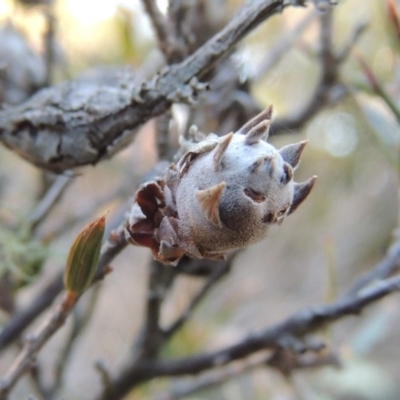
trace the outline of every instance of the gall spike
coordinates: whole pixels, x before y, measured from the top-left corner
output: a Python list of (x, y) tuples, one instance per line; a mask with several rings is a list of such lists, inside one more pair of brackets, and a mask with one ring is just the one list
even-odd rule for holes
[(303, 152), (304, 148), (308, 142), (307, 140), (294, 144), (291, 144), (283, 147), (279, 151), (282, 157), (292, 168), (296, 168), (298, 166), (302, 152)]
[(262, 122), (266, 120), (271, 120), (273, 108), (271, 104), (267, 109), (261, 112), (246, 123), (243, 127), (239, 129), (237, 133), (245, 135), (253, 128)]
[(184, 255), (198, 259), (206, 258), (221, 259), (231, 250), (244, 247), (261, 240), (267, 236), (272, 227), (281, 225), (285, 218), (296, 210), (309, 194), (315, 182), (316, 176), (302, 183), (295, 183), (293, 179), (294, 170), (297, 166), (306, 141), (286, 146), (279, 150), (264, 140), (268, 133), (272, 112), (271, 106), (253, 118), (237, 131), (221, 137), (210, 135), (189, 149), (176, 164), (171, 164), (163, 179), (145, 183), (137, 191), (126, 231), (128, 239), (131, 243), (149, 247), (157, 260), (167, 264), (176, 265)]
[(307, 197), (311, 191), (316, 181), (317, 177), (318, 176), (313, 176), (306, 181), (301, 183), (295, 183), (294, 185), (294, 189), (293, 200), (290, 207), (288, 215), (294, 212), (298, 207)]
[(220, 168), (223, 156), (233, 136), (233, 133), (229, 133), (221, 138), (221, 139), (217, 145), (214, 150), (214, 165), (216, 169)]
[(257, 143), (263, 138), (267, 139), (268, 137), (270, 123), (269, 119), (261, 122), (257, 125), (252, 128), (245, 136), (245, 144), (250, 145), (256, 144)]
[(223, 191), (226, 186), (226, 182), (222, 182), (209, 188), (204, 190), (200, 190), (196, 192), (196, 197), (203, 213), (206, 218), (215, 225), (221, 226), (221, 222), (218, 209), (219, 204), (221, 195)]

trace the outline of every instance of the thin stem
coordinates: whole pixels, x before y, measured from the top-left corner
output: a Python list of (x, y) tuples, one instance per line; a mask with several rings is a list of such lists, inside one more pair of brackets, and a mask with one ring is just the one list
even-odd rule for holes
[(165, 336), (168, 338), (172, 337), (187, 321), (193, 313), (195, 309), (201, 301), (222, 277), (226, 275), (230, 270), (232, 261), (238, 252), (236, 252), (230, 256), (228, 260), (221, 265), (215, 266), (214, 270), (209, 277), (206, 282), (200, 290), (195, 296), (190, 303), (186, 309), (182, 314), (165, 332)]
[(33, 229), (38, 225), (53, 208), (55, 206), (62, 195), (67, 188), (72, 182), (72, 176), (69, 172), (58, 176), (54, 182), (47, 191), (34, 210), (30, 214), (28, 217), (28, 221), (31, 225)]
[(175, 43), (175, 39), (172, 34), (169, 24), (169, 20), (162, 14), (154, 0), (142, 0), (142, 2), (146, 11), (149, 16), (157, 37), (159, 47), (168, 62), (174, 61), (176, 55), (177, 47)]
[[(62, 277), (63, 273), (62, 271), (53, 279), (36, 299), (32, 303), (28, 308), (15, 314), (11, 320), (3, 329), (0, 334), (0, 351), (4, 349), (10, 344), (17, 339), (23, 330), (41, 313), (48, 308), (51, 303), (63, 289)], [(108, 271), (107, 269), (110, 263), (127, 245), (124, 234), (124, 223), (110, 234), (109, 239), (103, 246), (96, 274), (93, 283), (103, 278)]]
[(45, 85), (47, 86), (51, 85), (53, 81), (54, 63), (55, 59), (54, 54), (54, 46), (55, 24), (55, 19), (53, 11), (53, 0), (46, 0), (45, 18), (46, 18), (47, 27), (44, 38), (45, 46), (45, 62), (46, 68)]
[(0, 400), (5, 400), (11, 390), (22, 376), (30, 369), (33, 361), (40, 350), (49, 339), (64, 323), (74, 306), (78, 298), (69, 292), (66, 292), (63, 297), (50, 316), (38, 330), (33, 334), (27, 336), (24, 346), (19, 355), (10, 367), (0, 382)]

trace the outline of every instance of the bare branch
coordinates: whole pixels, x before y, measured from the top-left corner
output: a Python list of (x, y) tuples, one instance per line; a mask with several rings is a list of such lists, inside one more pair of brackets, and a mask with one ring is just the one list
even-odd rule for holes
[(169, 136), (170, 128), (170, 123), (172, 120), (172, 115), (170, 111), (169, 111), (156, 119), (156, 134), (158, 157), (159, 160), (169, 160), (172, 158), (170, 140)]
[[(56, 297), (59, 295), (63, 288), (62, 277), (62, 270), (48, 285), (32, 303), (28, 308), (15, 314), (7, 325), (6, 324), (0, 334), (0, 352), (13, 342), (18, 339), (23, 330), (40, 314), (49, 307)], [(103, 246), (96, 274), (93, 283), (102, 279), (107, 272), (107, 268), (114, 257), (122, 251), (127, 244), (124, 234), (124, 226), (123, 224), (110, 234), (109, 240), (106, 241)]]
[(209, 369), (228, 364), (236, 360), (241, 359), (261, 350), (283, 347), (286, 338), (301, 338), (321, 328), (327, 324), (338, 320), (346, 316), (359, 314), (365, 307), (400, 289), (400, 277), (396, 276), (359, 293), (358, 296), (350, 297), (345, 296), (333, 303), (303, 310), (290, 317), (278, 325), (251, 336), (236, 344), (215, 352), (180, 359), (159, 361), (143, 361), (139, 364), (134, 364), (127, 367), (113, 382), (107, 397), (100, 396), (99, 399), (107, 400), (120, 399), (132, 386), (153, 378), (161, 376), (174, 376), (196, 374)]
[(120, 79), (120, 85), (108, 86), (79, 81), (69, 82), (43, 90), (21, 105), (0, 111), (0, 141), (25, 159), (42, 168), (59, 172), (82, 165), (94, 164), (104, 158), (112, 156), (116, 151), (127, 144), (135, 136), (137, 128), (150, 119), (165, 112), (173, 102), (190, 101), (202, 88), (193, 78), (200, 78), (239, 41), (262, 22), (283, 9), (284, 0), (264, 0), (248, 4), (227, 26), (181, 63), (170, 66), (146, 84), (139, 87), (133, 73)]
[(37, 316), (47, 309), (63, 289), (62, 275), (61, 273), (47, 285), (36, 299), (24, 310), (16, 312), (8, 323), (5, 325), (0, 333), (0, 352), (12, 343), (20, 338), (21, 334), (28, 325), (34, 321)]
[(44, 84), (47, 86), (53, 82), (53, 78), (55, 57), (54, 50), (55, 46), (54, 42), (55, 28), (55, 24), (54, 7), (53, 0), (46, 0), (45, 14), (46, 24), (47, 25), (46, 30), (44, 37), (45, 46), (45, 55), (46, 75)]
[(86, 328), (92, 317), (99, 295), (101, 286), (96, 285), (90, 293), (89, 303), (84, 310), (80, 309), (79, 305), (74, 309), (72, 314), (73, 320), (72, 328), (69, 333), (67, 338), (60, 352), (54, 371), (55, 376), (51, 388), (47, 390), (48, 398), (56, 398), (58, 391), (62, 385), (65, 370), (72, 354), (73, 354), (72, 349), (76, 341)]
[[(168, 329), (163, 329), (159, 326), (161, 305), (164, 300), (168, 290), (179, 272), (183, 272), (181, 268), (173, 268), (166, 266), (155, 260), (151, 260), (150, 271), (149, 284), (145, 323), (135, 348), (135, 353), (134, 358), (136, 363), (140, 364), (142, 360), (146, 360), (155, 358), (164, 344), (185, 324), (201, 301), (213, 286), (230, 270), (232, 261), (238, 252), (231, 254), (227, 260), (222, 262), (218, 262), (209, 260), (201, 260), (201, 264), (211, 264), (213, 269), (205, 284), (194, 297), (187, 308)], [(193, 264), (200, 261), (190, 259), (187, 264)]]
[(176, 275), (176, 270), (155, 260), (151, 260), (149, 267), (150, 268), (149, 285), (147, 295), (146, 318), (140, 335), (135, 347), (135, 353), (134, 357), (136, 361), (140, 363), (142, 359), (152, 359), (157, 356), (161, 347), (164, 343), (165, 339), (164, 333), (160, 326), (160, 313), (162, 304), (169, 288), (172, 284)]
[(256, 368), (264, 366), (267, 363), (270, 356), (265, 352), (255, 355), (251, 359), (245, 360), (241, 360), (226, 367), (216, 370), (214, 370), (199, 377), (192, 382), (184, 384), (176, 385), (178, 387), (170, 393), (157, 396), (155, 400), (177, 400), (193, 394), (197, 392), (223, 383), (232, 378)]
[(108, 393), (108, 389), (110, 386), (111, 381), (110, 376), (110, 372), (104, 360), (99, 359), (95, 361), (95, 367), (98, 372), (99, 372), (104, 392)]
[(55, 206), (65, 190), (72, 182), (72, 178), (71, 174), (65, 173), (62, 175), (58, 176), (54, 182), (45, 194), (34, 210), (30, 214), (28, 217), (28, 220), (34, 229), (51, 210)]
[(42, 370), (36, 360), (31, 367), (29, 373), (29, 377), (33, 388), (37, 395), (39, 400), (46, 400), (47, 398), (47, 394), (48, 394), (47, 390), (43, 384), (42, 379)]
[(165, 332), (166, 339), (172, 337), (185, 323), (190, 317), (195, 309), (201, 301), (207, 294), (212, 287), (224, 276), (230, 271), (232, 263), (234, 259), (238, 252), (234, 252), (226, 260), (222, 262), (215, 263), (213, 270), (204, 285), (191, 301), (188, 307), (183, 313)]
[(384, 279), (386, 279), (398, 273), (400, 269), (400, 241), (398, 237), (397, 240), (389, 249), (386, 257), (371, 270), (366, 273), (357, 279), (357, 281), (350, 287), (346, 293), (348, 297), (355, 296), (362, 290), (367, 287), (367, 286)]
[(342, 62), (349, 56), (350, 52), (360, 36), (363, 34), (368, 26), (367, 22), (363, 21), (356, 26), (351, 35), (349, 39), (347, 44), (345, 46), (340, 52), (337, 57), (338, 61)]
[(267, 57), (261, 62), (256, 71), (252, 79), (257, 80), (261, 78), (266, 73), (277, 64), (286, 53), (290, 47), (292, 47), (296, 41), (307, 28), (316, 20), (319, 13), (313, 9), (306, 17), (302, 20), (287, 34), (270, 50)]
[(180, 52), (174, 37), (172, 34), (171, 29), (169, 25), (169, 21), (165, 17), (160, 11), (155, 1), (156, 0), (142, 0), (142, 2), (146, 11), (149, 16), (157, 37), (159, 47), (168, 62), (174, 61), (176, 57), (179, 57)]
[[(37, 354), (42, 347), (63, 324), (68, 316), (71, 312), (80, 296), (70, 291), (66, 291), (60, 301), (50, 315), (49, 319), (45, 321), (35, 334), (30, 335), (25, 339), (24, 346), (19, 355), (6, 374), (0, 382), (0, 400), (6, 399), (7, 395), (17, 382), (22, 375), (30, 369)], [(125, 239), (124, 226), (121, 226), (111, 233), (107, 242), (103, 244), (101, 256), (94, 279), (93, 278), (92, 284), (98, 280), (103, 278), (109, 271), (109, 262), (118, 252), (124, 248), (127, 243)]]
[(0, 382), (0, 400), (5, 400), (7, 397), (10, 391), (25, 372), (31, 368), (31, 365), (36, 356), (39, 351), (48, 340), (64, 323), (72, 309), (77, 299), (70, 297), (67, 293), (56, 307), (47, 321), (40, 327), (36, 333), (27, 337), (23, 348), (16, 360), (11, 366)]
[[(55, 299), (61, 292), (63, 288), (62, 277), (62, 271), (54, 277), (26, 309), (16, 312), (8, 323), (5, 325), (0, 333), (0, 352), (13, 342), (18, 339), (27, 326), (34, 321), (34, 319), (50, 306)], [(102, 278), (112, 260), (124, 249), (127, 244), (124, 234), (126, 219), (127, 204), (125, 204), (115, 218), (114, 222), (107, 224), (106, 231), (106, 235), (108, 239), (103, 246), (96, 275), (94, 281)], [(168, 165), (166, 162), (160, 162), (143, 177), (144, 181), (153, 179), (165, 170)], [(108, 233), (110, 227), (115, 229)]]
[[(174, 385), (178, 386), (168, 394), (164, 394), (156, 397), (156, 400), (177, 400), (193, 394), (205, 389), (218, 385), (257, 368), (264, 368), (268, 365), (274, 367), (275, 358), (270, 356), (269, 352), (263, 352), (252, 355), (250, 358), (240, 360), (221, 368), (206, 372), (189, 383), (185, 383)], [(307, 369), (330, 365), (331, 366), (338, 367), (340, 364), (336, 356), (331, 352), (326, 353), (298, 354), (292, 354), (290, 361), (292, 370), (297, 369)]]
[(348, 43), (340, 53), (336, 55), (333, 49), (332, 42), (332, 11), (326, 11), (320, 18), (320, 46), (321, 50), (319, 57), (321, 68), (321, 75), (310, 101), (298, 114), (275, 120), (271, 127), (270, 135), (275, 135), (283, 131), (299, 129), (328, 104), (335, 104), (347, 94), (347, 90), (344, 84), (340, 82), (339, 71), (340, 67), (347, 57), (352, 46), (364, 31), (366, 24), (360, 24), (356, 29), (349, 39)]

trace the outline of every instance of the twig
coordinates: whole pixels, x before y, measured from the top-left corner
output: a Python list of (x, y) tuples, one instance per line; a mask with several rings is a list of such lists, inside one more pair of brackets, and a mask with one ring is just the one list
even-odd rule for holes
[(171, 154), (169, 134), (169, 126), (171, 119), (172, 121), (172, 116), (170, 110), (163, 115), (156, 119), (156, 135), (158, 155), (158, 160), (167, 160), (172, 158)]
[(165, 337), (168, 338), (172, 337), (185, 323), (190, 317), (195, 309), (213, 286), (224, 276), (228, 273), (231, 268), (232, 261), (239, 252), (234, 252), (236, 253), (231, 254), (227, 260), (215, 266), (213, 271), (208, 278), (206, 282), (200, 290), (191, 301), (186, 310), (182, 314), (169, 328), (165, 330)]
[(317, 11), (313, 10), (302, 20), (287, 34), (268, 52), (268, 56), (261, 62), (256, 71), (252, 79), (256, 80), (260, 79), (278, 63), (295, 41), (299, 39), (300, 35), (309, 27), (312, 22), (316, 20), (316, 19), (319, 14)]
[(73, 326), (61, 350), (55, 369), (55, 374), (54, 381), (50, 390), (48, 390), (48, 398), (55, 398), (55, 396), (62, 385), (64, 372), (72, 353), (73, 346), (77, 339), (82, 333), (87, 326), (93, 314), (100, 291), (101, 286), (95, 286), (91, 292), (89, 302), (85, 310), (79, 310), (79, 307), (75, 307), (73, 314)]
[(113, 380), (108, 397), (100, 396), (99, 399), (106, 400), (120, 399), (133, 385), (161, 376), (175, 376), (197, 374), (203, 371), (227, 364), (250, 355), (261, 350), (282, 347), (282, 340), (289, 337), (301, 338), (329, 324), (346, 316), (359, 314), (365, 307), (400, 289), (400, 277), (393, 277), (367, 290), (362, 291), (356, 296), (351, 297), (345, 296), (333, 303), (303, 310), (288, 318), (278, 325), (251, 336), (236, 344), (218, 351), (180, 359), (159, 361), (146, 361), (128, 366), (120, 375)]
[(30, 369), (31, 365), (39, 351), (48, 340), (64, 323), (76, 302), (77, 298), (70, 296), (70, 293), (66, 293), (54, 310), (50, 316), (38, 330), (35, 334), (29, 335), (26, 339), (24, 346), (18, 357), (1, 380), (0, 383), (0, 400), (5, 400), (7, 397), (10, 391), (25, 372)]
[(374, 283), (388, 278), (399, 272), (400, 268), (400, 238), (397, 238), (397, 241), (392, 245), (388, 251), (387, 256), (372, 269), (357, 279), (357, 280), (346, 292), (346, 296), (350, 297), (355, 296), (363, 289)]
[[(136, 363), (140, 363), (142, 359), (146, 360), (155, 358), (161, 348), (185, 323), (190, 317), (197, 306), (212, 287), (230, 270), (231, 264), (237, 252), (234, 252), (226, 261), (217, 263), (212, 261), (211, 263), (216, 264), (213, 271), (200, 291), (194, 297), (187, 308), (168, 329), (162, 329), (159, 324), (160, 318), (160, 310), (168, 289), (172, 284), (177, 275), (178, 270), (163, 265), (157, 261), (153, 260), (150, 265), (151, 270), (150, 274), (147, 306), (146, 313), (146, 318), (143, 330), (139, 340), (136, 346)], [(203, 264), (207, 264), (209, 260), (202, 260)], [(193, 263), (197, 260), (191, 260)]]
[[(271, 127), (270, 135), (277, 134), (283, 130), (291, 130), (300, 128), (327, 104), (336, 102), (344, 96), (347, 91), (344, 85), (340, 82), (339, 75), (339, 64), (344, 61), (345, 54), (347, 56), (346, 50), (340, 54), (340, 58), (334, 54), (332, 43), (332, 15), (331, 11), (326, 11), (320, 18), (320, 47), (321, 49), (319, 57), (321, 68), (321, 75), (313, 95), (310, 102), (296, 115), (285, 118), (275, 120)], [(357, 40), (360, 34), (352, 36), (351, 40)]]
[[(253, 355), (247, 359), (240, 360), (225, 367), (206, 372), (192, 382), (184, 384), (176, 384), (177, 388), (173, 390), (169, 394), (157, 396), (155, 400), (177, 400), (193, 394), (205, 389), (218, 385), (257, 368), (264, 368), (267, 366), (273, 366), (271, 362), (271, 355), (267, 352), (262, 352)], [(309, 369), (328, 365), (338, 367), (340, 364), (336, 356), (332, 353), (327, 353), (307, 355), (296, 355), (293, 359), (292, 369)]]
[(179, 51), (176, 45), (174, 36), (172, 34), (171, 29), (169, 25), (169, 21), (165, 17), (160, 11), (155, 1), (153, 0), (142, 0), (145, 9), (150, 18), (152, 24), (155, 31), (159, 46), (160, 49), (163, 53), (168, 63), (175, 61), (177, 61), (175, 56), (179, 56)]
[[(5, 400), (9, 392), (25, 372), (29, 370), (38, 352), (48, 340), (64, 323), (74, 306), (79, 297), (70, 292), (66, 292), (60, 302), (51, 314), (49, 319), (42, 325), (36, 333), (26, 338), (24, 347), (17, 359), (0, 382), (0, 400)], [(124, 231), (124, 227), (122, 226), (110, 233), (109, 240), (103, 245), (102, 252), (97, 271), (92, 283), (103, 278), (108, 271), (109, 261), (121, 250), (125, 247), (126, 243)]]
[(354, 45), (358, 40), (362, 34), (367, 30), (368, 24), (367, 22), (363, 21), (358, 24), (352, 32), (349, 39), (347, 43), (337, 56), (337, 59), (340, 63), (344, 61), (349, 55)]
[(241, 360), (226, 367), (206, 373), (196, 379), (192, 382), (184, 384), (176, 384), (177, 388), (170, 393), (156, 396), (156, 400), (177, 400), (193, 394), (200, 391), (223, 383), (232, 378), (240, 375), (253, 369), (265, 366), (270, 356), (268, 353), (264, 352), (263, 353), (254, 355), (254, 356), (247, 360)]
[[(17, 312), (0, 333), (0, 352), (18, 338), (22, 331), (42, 312), (47, 309), (61, 291), (63, 287), (62, 278), (62, 272), (60, 272), (48, 285), (32, 303), (28, 308), (21, 312)], [(124, 223), (111, 233), (110, 238), (103, 246), (97, 271), (93, 282), (103, 278), (107, 272), (107, 268), (114, 257), (122, 251), (127, 244), (124, 235)]]
[(370, 86), (374, 93), (380, 97), (387, 105), (394, 115), (398, 123), (400, 123), (400, 110), (396, 103), (392, 98), (387, 92), (383, 86), (376, 77), (373, 71), (369, 66), (365, 60), (358, 51), (354, 50), (354, 54), (368, 80)]
[[(170, 0), (168, 6), (168, 20), (171, 31), (173, 35), (176, 47), (180, 53), (180, 58), (192, 52), (201, 45), (215, 33), (215, 30), (211, 30), (207, 20), (204, 16), (204, 3), (198, 0), (189, 2), (186, 0)], [(199, 25), (205, 30), (205, 36), (196, 34), (196, 26)]]
[(41, 369), (37, 362), (35, 362), (30, 368), (30, 379), (32, 383), (32, 385), (40, 400), (47, 400), (47, 390), (44, 386), (42, 382)]
[(0, 333), (0, 352), (19, 338), (24, 329), (39, 315), (48, 308), (63, 288), (62, 278), (62, 274), (60, 273), (43, 289), (38, 297), (24, 310), (16, 312), (8, 323), (5, 325)]
[(286, 377), (289, 378), (293, 372), (298, 369), (309, 369), (329, 365), (337, 367), (341, 366), (338, 356), (332, 352), (327, 351), (321, 352), (321, 348), (312, 349), (299, 353), (286, 348), (278, 347), (274, 351), (271, 357), (267, 360), (266, 365), (276, 369)]
[[(23, 330), (39, 315), (48, 308), (63, 288), (62, 277), (62, 272), (59, 272), (47, 285), (25, 310), (21, 311), (15, 313), (10, 321), (5, 325), (0, 333), (0, 352), (13, 342), (18, 339)], [(114, 222), (106, 225), (106, 236), (108, 239), (103, 247), (99, 262), (98, 271), (94, 280), (100, 279), (115, 256), (124, 249), (127, 244), (124, 235), (124, 228), (126, 220), (127, 203), (116, 217)], [(144, 181), (153, 179), (166, 169), (169, 163), (160, 162), (143, 177)], [(109, 231), (109, 227), (116, 227), (115, 231)]]
[(143, 328), (135, 347), (134, 359), (139, 363), (145, 359), (153, 359), (158, 355), (159, 351), (165, 340), (164, 333), (159, 324), (160, 320), (160, 312), (162, 303), (166, 295), (168, 290), (176, 276), (176, 272), (173, 268), (166, 266), (155, 260), (152, 260), (149, 265), (150, 271), (147, 295), (146, 316)]
[(34, 210), (30, 214), (27, 218), (33, 229), (35, 228), (51, 210), (55, 205), (66, 189), (72, 182), (72, 178), (71, 174), (65, 173), (65, 174), (58, 176), (54, 182), (45, 194)]
[(104, 360), (99, 359), (95, 361), (95, 367), (98, 372), (99, 372), (103, 388), (103, 391), (107, 394), (111, 383), (110, 373)]
[(45, 83), (44, 81), (45, 86), (49, 86), (53, 82), (54, 58), (54, 44), (55, 24), (55, 20), (53, 8), (53, 0), (45, 0), (45, 16), (47, 25), (45, 34), (44, 38), (45, 46), (45, 62), (46, 70)]

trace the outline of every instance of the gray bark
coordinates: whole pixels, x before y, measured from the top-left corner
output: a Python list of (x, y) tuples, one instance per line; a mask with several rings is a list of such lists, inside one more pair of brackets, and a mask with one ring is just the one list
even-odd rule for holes
[[(133, 71), (120, 74), (115, 85), (103, 84), (80, 80), (66, 82), (40, 91), (23, 104), (0, 111), (0, 141), (5, 145), (36, 166), (59, 173), (68, 169), (90, 164), (95, 164), (104, 158), (109, 157), (132, 140), (140, 126), (151, 118), (161, 115), (175, 102), (191, 102), (205, 86), (197, 81), (242, 38), (264, 20), (284, 8), (284, 0), (257, 1), (247, 6), (222, 30), (181, 63), (167, 67), (148, 82), (141, 84), (136, 80)], [(301, 5), (303, 1), (293, 2)]]

